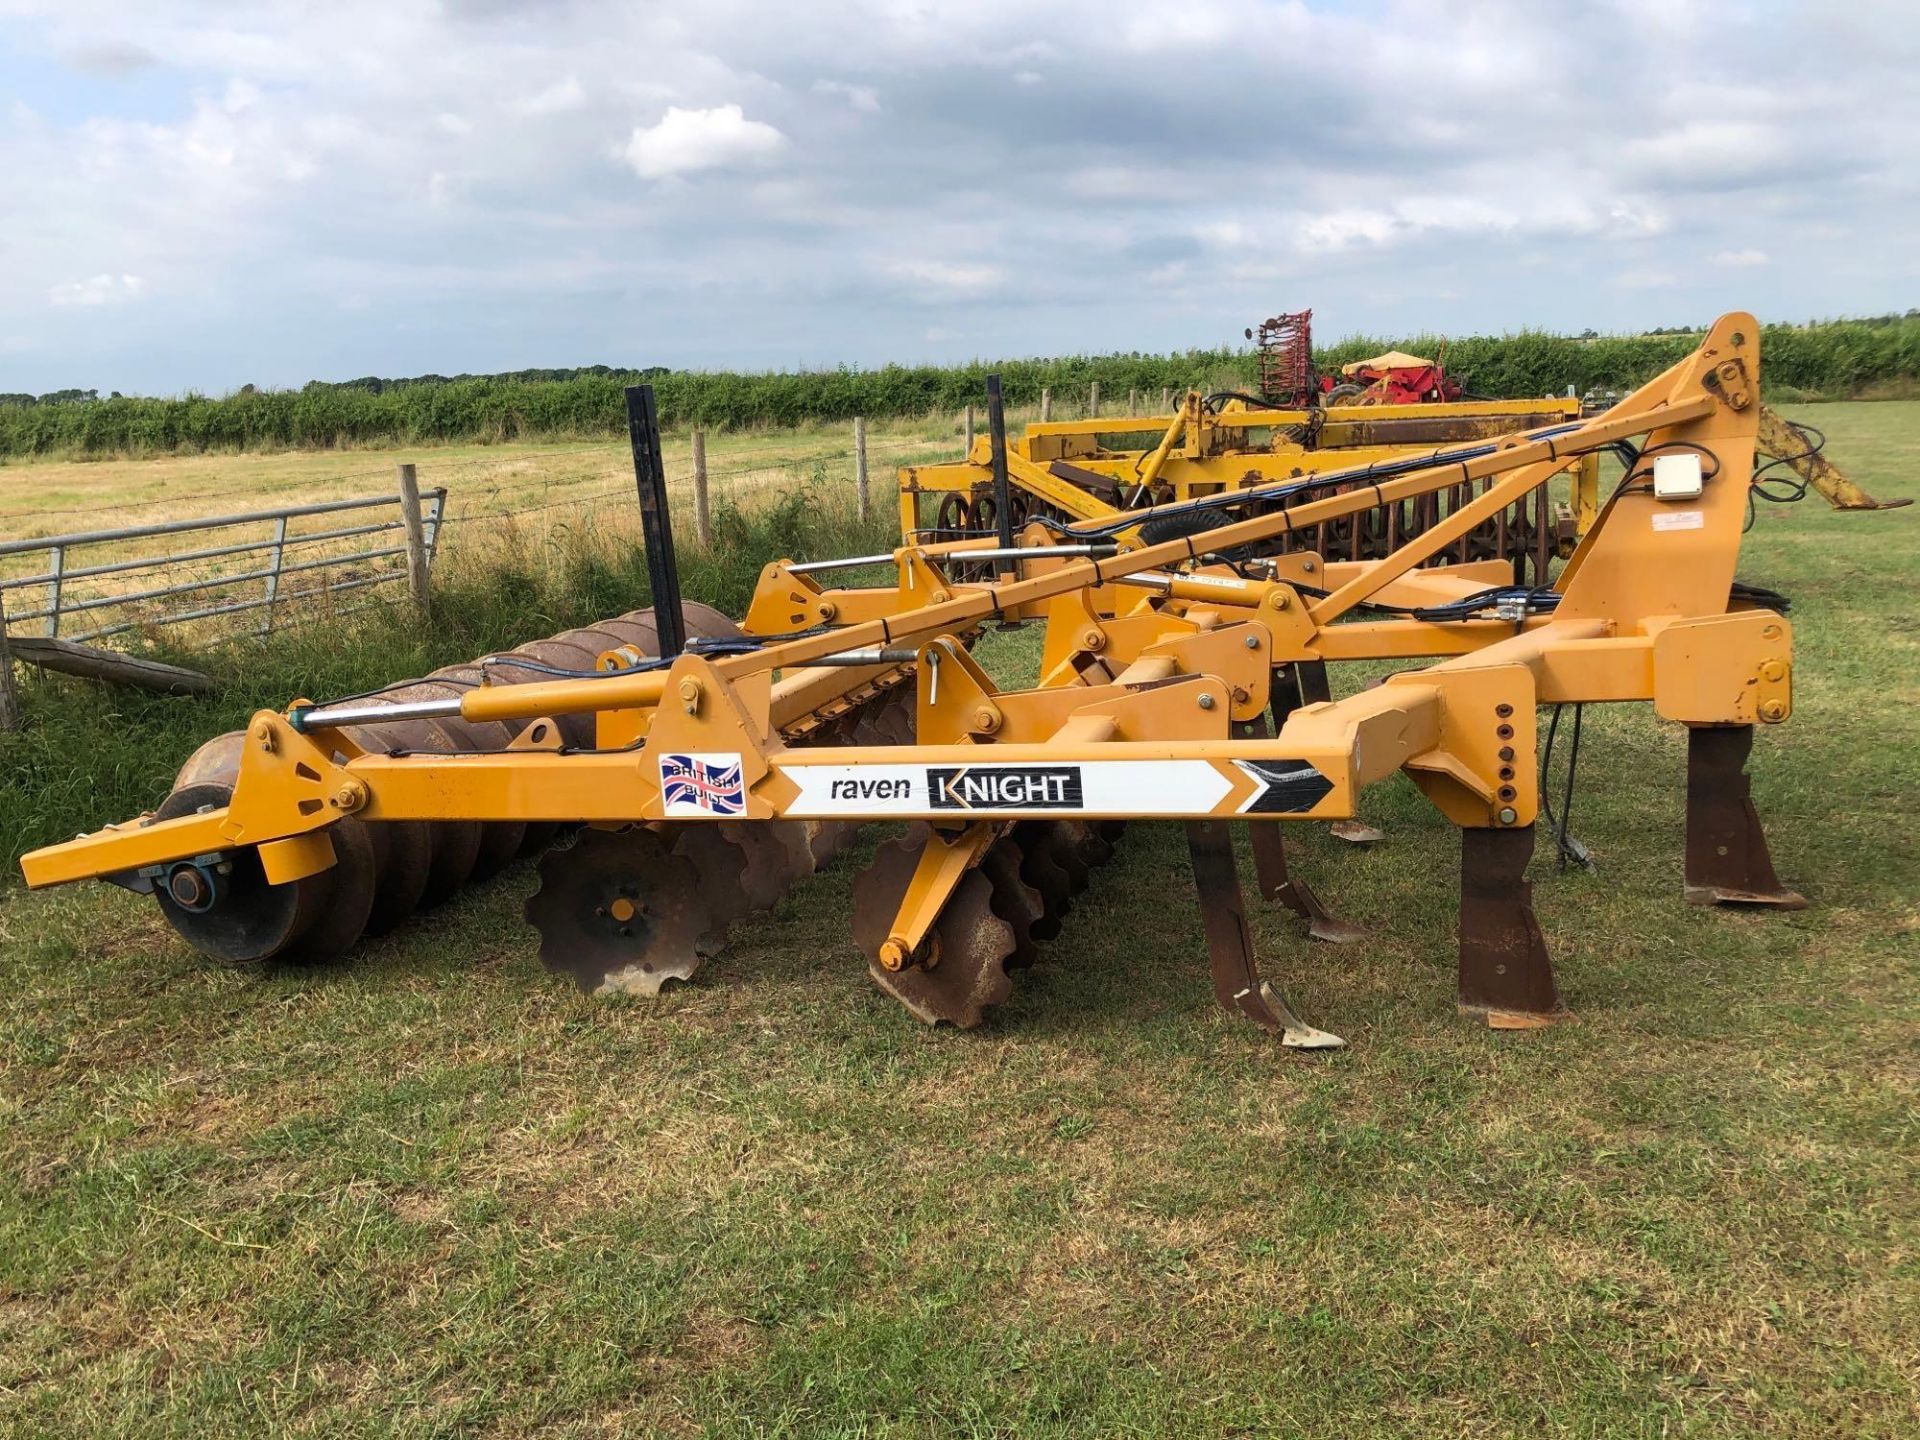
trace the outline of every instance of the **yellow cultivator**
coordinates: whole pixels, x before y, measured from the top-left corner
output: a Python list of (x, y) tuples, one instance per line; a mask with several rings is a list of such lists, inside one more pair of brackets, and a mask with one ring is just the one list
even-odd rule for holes
[[(654, 991), (722, 948), (727, 926), (827, 857), (864, 821), (911, 822), (856, 882), (855, 938), (876, 981), (922, 1020), (975, 1025), (1051, 938), (1129, 821), (1174, 820), (1186, 825), (1219, 1001), (1303, 1048), (1340, 1042), (1299, 1020), (1256, 968), (1228, 827), (1250, 825), (1261, 897), (1291, 905), (1333, 939), (1341, 929), (1286, 869), (1285, 825), (1353, 817), (1364, 787), (1405, 772), (1462, 835), (1458, 1005), (1497, 1026), (1546, 1024), (1564, 1011), (1524, 876), (1540, 812), (1538, 707), (1638, 701), (1690, 730), (1685, 895), (1698, 903), (1803, 904), (1775, 878), (1743, 773), (1753, 730), (1792, 713), (1789, 622), (1735, 577), (1761, 422), (1759, 325), (1738, 313), (1719, 320), (1694, 354), (1608, 410), (1431, 451), (1414, 464), (1315, 471), (1028, 527), (1011, 546), (989, 537), (905, 543), (890, 556), (767, 566), (742, 627), (706, 615), (691, 638), (681, 622), (647, 392), (630, 395), (658, 612), (645, 635), (613, 630), (560, 656), (500, 661), (381, 696), (262, 712), (157, 813), (25, 857), (33, 886), (101, 876), (155, 894), (181, 934), (216, 955), (271, 954), (280, 931), (312, 925), (340, 949), (382, 904), (380, 834), (414, 826), (431, 855), (466, 826), (507, 854), (517, 827), (585, 823), (579, 843), (549, 852), (529, 911), (547, 963), (590, 989)], [(1626, 467), (1559, 575), (1516, 587), (1508, 558), (1456, 558), (1461, 538), (1538, 494), (1552, 477), (1611, 450)], [(1303, 549), (1322, 528), (1445, 493), (1463, 497), (1371, 558)], [(1039, 683), (1003, 688), (972, 652), (984, 627), (1044, 626)], [(1431, 661), (1335, 702), (1315, 682), (1329, 661)], [(896, 569), (891, 586), (830, 588), (824, 577), (880, 557)]]
[[(1131, 515), (1149, 540), (1173, 522), (1140, 514), (1183, 501), (1337, 472), (1347, 490), (1365, 491), (1372, 481), (1422, 468), (1436, 449), (1473, 444), (1522, 430), (1578, 421), (1585, 412), (1579, 399), (1468, 400), (1410, 405), (1326, 404), (1282, 407), (1252, 396), (1192, 392), (1173, 415), (1035, 423), (1005, 446), (1011, 528), (1104, 524)], [(1540, 486), (1501, 509), (1485, 513), (1428, 563), (1505, 559), (1515, 584), (1546, 584), (1555, 560), (1568, 558), (1599, 512), (1600, 455), (1591, 452), (1568, 460), (1561, 483)], [(962, 461), (903, 467), (897, 476), (903, 537), (936, 542), (995, 532), (1000, 515), (989, 443), (982, 439)], [(1396, 502), (1383, 502), (1272, 537), (1273, 551), (1302, 550), (1337, 560), (1380, 559), (1471, 503), (1493, 482), (1451, 484)], [(1762, 406), (1758, 431), (1759, 449), (1839, 509), (1885, 509), (1824, 458), (1818, 438)]]

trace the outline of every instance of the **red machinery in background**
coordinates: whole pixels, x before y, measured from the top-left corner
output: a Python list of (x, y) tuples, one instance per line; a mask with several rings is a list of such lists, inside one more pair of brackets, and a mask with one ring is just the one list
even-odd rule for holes
[(1446, 374), (1442, 359), (1429, 359), (1394, 350), (1342, 366), (1337, 374), (1318, 374), (1313, 367), (1311, 349), (1311, 310), (1272, 316), (1244, 334), (1256, 343), (1261, 398), (1272, 404), (1291, 407), (1346, 405), (1403, 405), (1457, 402), (1465, 396), (1461, 385)]

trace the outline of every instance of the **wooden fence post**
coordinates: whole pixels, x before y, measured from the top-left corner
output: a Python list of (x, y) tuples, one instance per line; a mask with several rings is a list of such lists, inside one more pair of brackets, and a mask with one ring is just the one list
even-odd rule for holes
[(1051, 419), (1051, 392), (1049, 387), (1043, 387), (1040, 394), (1039, 423), (1049, 423)]
[(414, 603), (423, 617), (430, 612), (429, 562), (416, 469), (414, 463), (401, 463), (396, 467), (406, 539), (406, 559), (409, 586)]
[(696, 427), (691, 434), (693, 472), (692, 476), (695, 531), (698, 543), (704, 548), (711, 548), (713, 541), (711, 522), (704, 430)]
[(4, 594), (0, 591), (0, 732), (14, 732), (22, 727), (22, 716), (14, 681), (12, 656), (8, 640), (4, 604)]
[(1162, 414), (1171, 413), (1171, 388), (1162, 386), (1160, 408)]
[(975, 415), (974, 406), (970, 403), (965, 407), (964, 416), (964, 441), (963, 458), (969, 458), (974, 445), (975, 429)]
[(855, 417), (854, 422), (854, 447), (855, 475), (859, 518), (862, 523), (868, 522), (870, 512), (866, 433), (864, 417)]
[(1134, 418), (1138, 417), (1138, 392), (1137, 388), (1130, 387), (1128, 393), (1128, 418)]
[(1090, 383), (1087, 415), (1089, 419), (1098, 417), (1100, 412), (1100, 386), (1098, 380)]

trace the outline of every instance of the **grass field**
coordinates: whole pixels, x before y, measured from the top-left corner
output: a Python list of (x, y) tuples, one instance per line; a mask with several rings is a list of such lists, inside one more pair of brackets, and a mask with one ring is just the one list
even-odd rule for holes
[[(385, 452), (366, 449), (0, 463), (0, 539), (15, 540), (264, 511), (273, 507), (395, 495), (397, 462), (413, 461), (422, 490), (448, 489), (435, 555), (437, 571), (495, 571), (503, 549), (550, 566), (589, 531), (638, 537), (631, 452), (625, 439), (557, 444), (423, 446)], [(90, 577), (82, 568), (275, 539), (271, 518), (187, 535), (98, 542), (67, 549), (62, 636), (85, 639), (95, 626), (144, 627), (150, 639), (190, 649), (263, 621), (259, 607), (173, 628), (152, 622), (191, 608), (260, 601), (268, 549)], [(368, 561), (363, 552), (402, 544), (399, 533), (325, 538), (337, 529), (398, 520), (397, 508), (295, 517), (285, 531), (285, 563), (304, 568), (281, 585), (275, 625), (336, 620), (339, 606), (404, 594), (404, 559), (397, 553)], [(851, 494), (855, 468), (851, 426), (716, 433), (707, 438), (710, 507), (760, 510), (805, 486), (826, 494)], [(899, 465), (957, 458), (962, 446), (959, 421), (927, 417), (873, 424), (867, 435), (874, 513), (892, 526), (894, 477)], [(4, 595), (17, 632), (38, 633), (48, 588), (52, 557), (43, 549), (0, 558), (0, 578), (24, 583)], [(680, 541), (694, 543), (691, 439), (685, 432), (665, 435), (667, 481)], [(329, 596), (322, 583), (365, 579), (386, 574), (385, 586)], [(190, 595), (138, 600), (154, 588), (190, 581), (201, 587)]]
[[(1779, 870), (1815, 907), (1791, 915), (1692, 911), (1679, 898), (1683, 737), (1638, 707), (1590, 717), (1574, 823), (1600, 873), (1560, 875), (1536, 861), (1536, 901), (1576, 1024), (1497, 1036), (1458, 1020), (1451, 1006), (1457, 839), (1402, 781), (1369, 791), (1366, 813), (1389, 837), (1366, 852), (1302, 834), (1299, 868), (1370, 939), (1343, 950), (1309, 946), (1283, 911), (1256, 917), (1258, 941), (1304, 1016), (1350, 1039), (1338, 1055), (1290, 1056), (1212, 1007), (1197, 911), (1177, 829), (1138, 824), (1012, 1003), (979, 1033), (927, 1032), (869, 984), (846, 931), (858, 851), (804, 885), (690, 985), (651, 1003), (589, 1001), (542, 972), (517, 914), (535, 879), (524, 865), (326, 972), (221, 970), (175, 943), (150, 904), (103, 886), (0, 900), (0, 1433), (174, 1435), (1245, 1435), (1910, 1436), (1920, 1429), (1916, 952), (1920, 952), (1917, 514), (1830, 514), (1817, 501), (1760, 512), (1741, 575), (1794, 597), (1796, 717), (1759, 737), (1752, 769)], [(1920, 404), (1809, 409), (1840, 463), (1876, 493), (1920, 496)], [(1011, 669), (1032, 659), (1025, 635), (995, 638)]]
[[(283, 452), (272, 454), (227, 453), (87, 460), (0, 460), (0, 534), (16, 539), (65, 531), (248, 511), (277, 505), (392, 493), (396, 462), (414, 461), (422, 488), (448, 486), (450, 518), (572, 504), (612, 489), (630, 497), (633, 480), (630, 448), (623, 438), (592, 442), (483, 444)], [(835, 480), (852, 478), (851, 427), (715, 432), (706, 441), (713, 496), (744, 498), (784, 485), (819, 464)], [(876, 493), (890, 485), (893, 467), (931, 455), (957, 458), (960, 447), (959, 421), (945, 418), (875, 422), (869, 428), (869, 448)], [(683, 492), (691, 486), (692, 461), (689, 435), (670, 431), (665, 437), (669, 488)]]

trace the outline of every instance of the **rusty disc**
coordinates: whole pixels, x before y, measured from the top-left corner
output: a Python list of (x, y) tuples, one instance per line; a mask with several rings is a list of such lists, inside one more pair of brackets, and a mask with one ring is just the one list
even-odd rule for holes
[(586, 993), (657, 995), (666, 980), (691, 978), (702, 962), (701, 941), (713, 929), (697, 871), (688, 860), (673, 853), (663, 835), (637, 828), (619, 831), (585, 830), (573, 846), (550, 851), (539, 864), (541, 886), (526, 903), (525, 916), (540, 934), (539, 956), (547, 969), (571, 976)]
[(363, 935), (375, 900), (377, 874), (370, 825), (349, 817), (328, 828), (336, 854), (336, 864), (316, 877), (327, 885), (316, 922), (275, 957), (296, 964), (326, 964), (342, 958)]
[(1111, 860), (1115, 849), (1114, 845), (1101, 831), (1098, 825), (1087, 822), (1074, 822), (1074, 853), (1090, 870), (1099, 868)]
[(745, 887), (745, 872), (749, 864), (746, 849), (726, 838), (718, 824), (685, 824), (673, 846), (674, 854), (688, 861), (696, 873), (709, 916), (709, 927), (696, 946), (706, 956), (716, 955), (724, 948), (730, 924), (757, 909)]
[(803, 821), (758, 822), (759, 826), (771, 832), (785, 854), (785, 882), (783, 890), (814, 873), (820, 862), (813, 851), (808, 825)]
[(854, 878), (852, 924), (855, 943), (871, 960), (877, 957), (913, 873), (929, 830), (923, 825), (917, 824), (879, 846), (870, 865)]
[(715, 823), (713, 827), (725, 841), (738, 849), (744, 858), (741, 885), (747, 899), (747, 910), (754, 912), (770, 910), (778, 903), (792, 883), (792, 852), (769, 822), (742, 822), (724, 821)]
[(874, 723), (877, 730), (886, 738), (884, 743), (895, 746), (909, 746), (915, 742), (916, 722), (911, 692), (892, 691), (878, 705)]
[(980, 1025), (988, 1008), (1004, 1003), (1012, 993), (1012, 979), (1006, 967), (1016, 948), (1012, 926), (993, 912), (991, 885), (976, 871), (964, 875), (929, 933), (935, 959), (931, 967), (912, 967), (896, 972), (886, 971), (870, 958), (869, 973), (875, 983), (928, 1025), (945, 1022), (967, 1030)]
[(988, 849), (978, 868), (991, 887), (993, 909), (1011, 928), (1015, 949), (1007, 964), (1017, 968), (1029, 967), (1039, 959), (1039, 946), (1032, 929), (1046, 914), (1042, 896), (1020, 877), (1021, 856), (1017, 845), (1009, 838), (1002, 837)]
[(1015, 826), (1012, 837), (1021, 853), (1020, 876), (1041, 898), (1045, 912), (1032, 928), (1034, 938), (1044, 941), (1056, 938), (1071, 907), (1072, 886), (1066, 871), (1059, 865), (1039, 823), (1027, 822)]
[(1077, 895), (1083, 892), (1089, 884), (1090, 866), (1080, 852), (1084, 829), (1078, 822), (1066, 821), (1036, 821), (1040, 833), (1036, 842), (1046, 848), (1051, 857), (1067, 877), (1072, 894)]
[(928, 1024), (949, 1023), (965, 1029), (979, 1025), (987, 1008), (1005, 1002), (1013, 988), (1006, 964), (1016, 951), (1015, 933), (1010, 924), (993, 912), (991, 883), (977, 870), (964, 876), (929, 932), (926, 943), (934, 963), (889, 973), (877, 960), (927, 838), (926, 827), (918, 827), (880, 847), (873, 864), (854, 883), (854, 938), (869, 962), (869, 977), (913, 1014)]

